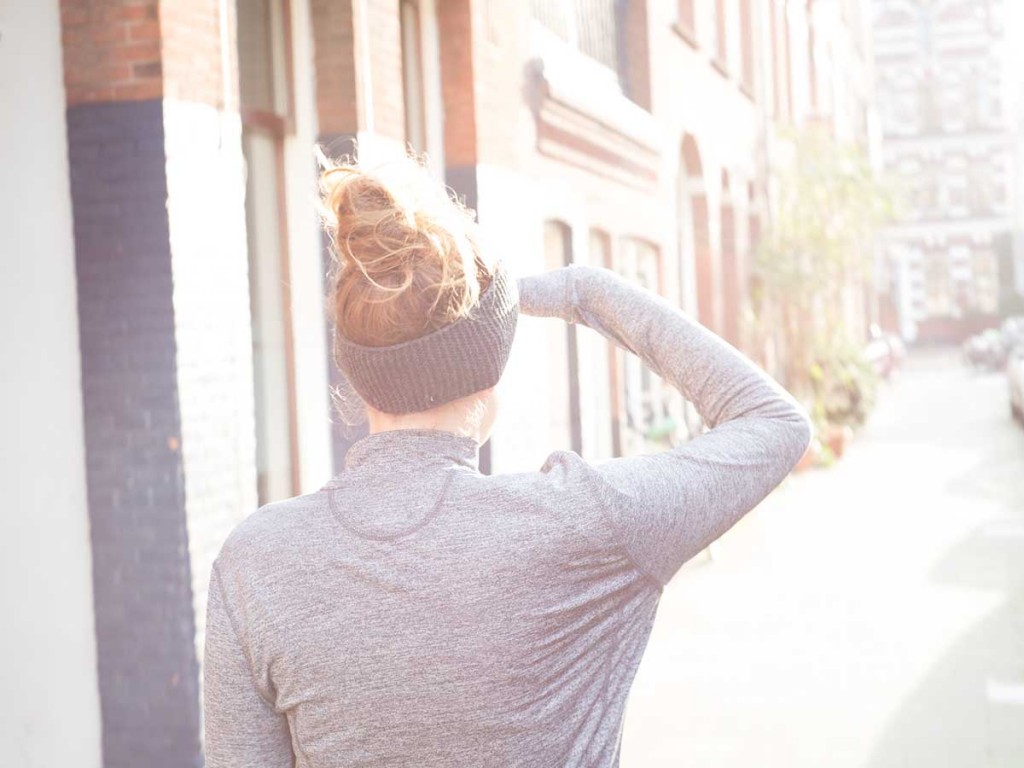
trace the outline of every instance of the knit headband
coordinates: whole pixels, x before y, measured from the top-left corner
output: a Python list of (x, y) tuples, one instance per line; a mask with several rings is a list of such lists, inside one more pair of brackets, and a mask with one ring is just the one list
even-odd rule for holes
[(395, 414), (423, 411), (494, 386), (499, 380), (507, 362), (517, 323), (519, 302), (516, 280), (499, 264), (490, 282), (468, 315), (424, 336), (394, 345), (375, 347), (356, 344), (336, 330), (334, 336), (335, 359), (339, 368), (362, 399), (379, 411)]

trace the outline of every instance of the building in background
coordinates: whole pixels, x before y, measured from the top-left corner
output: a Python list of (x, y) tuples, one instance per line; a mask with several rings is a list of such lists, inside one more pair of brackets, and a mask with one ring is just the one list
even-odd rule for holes
[(1004, 104), (1004, 3), (1000, 0), (875, 0), (873, 17), (878, 103), (884, 134), (885, 170), (902, 181), (905, 207), (901, 220), (887, 235), (887, 249), (898, 278), (897, 292), (904, 335), (922, 341), (955, 341), (996, 322), (1000, 311), (1000, 285), (1014, 278), (1001, 272), (1010, 261), (999, 254), (1007, 250), (1011, 228), (1011, 146), (1007, 111)]
[[(1007, 287), (1014, 291), (1005, 301), (1008, 313), (1024, 314), (1024, 50), (1017, 46), (1007, 45), (1004, 66), (1006, 84), (1006, 101), (1010, 114), (1010, 127), (1013, 147), (1012, 184), (1013, 235), (1012, 240), (1012, 269), (1014, 278)], [(1006, 8), (1006, 23), (1008, 29), (1024, 29), (1024, 5), (1013, 3)]]
[[(319, 488), (341, 467), (346, 447), (361, 431), (333, 424), (328, 386), (336, 381), (322, 304), (327, 255), (316, 219), (314, 144), (372, 165), (413, 149), (429, 156), (432, 172), (477, 211), (486, 240), (519, 275), (572, 263), (607, 266), (666, 296), (754, 357), (750, 295), (754, 252), (772, 214), (770, 175), (788, 133), (811, 121), (824, 122), (842, 139), (867, 143), (870, 123), (870, 63), (860, 0), (579, 0), (557, 3), (504, 0), (47, 0), (0, 11), (3, 136), (5, 203), (14, 252), (4, 255), (4, 351), (29, 365), (2, 380), (12, 422), (46, 434), (46, 450), (24, 451), (18, 429), (5, 433), (5, 480), (25, 511), (6, 540), (11, 585), (27, 567), (54, 609), (3, 638), (8, 658), (35, 659), (55, 671), (39, 685), (35, 670), (14, 670), (1, 739), (21, 764), (177, 767), (200, 764), (200, 675), (207, 581), (212, 561), (230, 529), (260, 505)], [(485, 472), (536, 469), (553, 449), (575, 450), (591, 460), (656, 449), (701, 429), (689, 405), (635, 360), (587, 329), (523, 317), (504, 383), (503, 416), (480, 461)], [(11, 611), (29, 610), (39, 595), (10, 590)], [(29, 66), (40, 75), (40, 87), (7, 88)], [(39, 333), (48, 355), (45, 366), (23, 328)], [(850, 311), (863, 313), (863, 286), (853, 285)]]

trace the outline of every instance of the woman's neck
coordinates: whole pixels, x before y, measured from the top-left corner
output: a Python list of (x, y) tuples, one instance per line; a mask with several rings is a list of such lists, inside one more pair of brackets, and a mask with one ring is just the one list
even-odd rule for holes
[(495, 406), (493, 389), (477, 393), (426, 411), (404, 414), (390, 414), (368, 407), (368, 424), (370, 433), (409, 429), (424, 429), (446, 431), (462, 436), (473, 437), (480, 445), (488, 439), (495, 416)]

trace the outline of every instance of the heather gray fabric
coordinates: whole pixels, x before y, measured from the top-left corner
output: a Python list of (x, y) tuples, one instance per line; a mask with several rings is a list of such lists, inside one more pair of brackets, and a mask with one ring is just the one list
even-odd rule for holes
[(798, 405), (755, 365), (671, 304), (601, 268), (569, 267), (519, 281), (521, 311), (586, 324), (640, 355), (652, 368), (683, 391), (713, 428), (690, 442), (658, 454), (591, 463), (570, 452), (556, 449), (537, 471), (484, 477), (477, 470), (478, 447), (472, 439), (444, 431), (416, 430), (374, 433), (352, 445), (343, 471), (314, 493), (263, 507), (235, 528), (214, 565), (210, 589), (205, 658), (205, 739), (207, 768), (275, 768), (535, 766), (616, 766), (626, 698), (649, 636), (662, 588), (683, 563), (728, 529), (784, 478), (810, 442), (810, 425)]
[(470, 315), (419, 338), (393, 345), (378, 347), (359, 345), (335, 331), (334, 350), (336, 363), (360, 397), (378, 410), (394, 414), (420, 412), (492, 387), (499, 381), (509, 356), (518, 319), (518, 297), (516, 280), (499, 263), (492, 278)]

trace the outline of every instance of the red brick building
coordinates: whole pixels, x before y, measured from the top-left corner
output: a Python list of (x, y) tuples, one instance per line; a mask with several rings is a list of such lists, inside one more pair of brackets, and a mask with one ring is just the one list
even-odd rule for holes
[[(49, 384), (40, 360), (4, 381), (20, 422), (48, 425), (60, 450), (28, 454), (4, 485), (24, 490), (25, 505), (46, 510), (18, 533), (49, 543), (59, 528), (66, 546), (4, 559), (34, 573), (59, 611), (40, 619), (71, 671), (60, 672), (62, 695), (77, 714), (76, 727), (26, 671), (12, 670), (12, 685), (25, 692), (11, 737), (25, 763), (163, 767), (201, 764), (199, 688), (206, 582), (212, 560), (231, 527), (261, 504), (317, 488), (339, 467), (353, 431), (331, 424), (329, 339), (322, 308), (326, 252), (316, 221), (314, 144), (376, 164), (412, 148), (429, 156), (432, 170), (476, 210), (488, 241), (519, 275), (574, 262), (609, 266), (661, 293), (753, 356), (749, 296), (754, 248), (770, 220), (769, 173), (779, 126), (827, 118), (841, 135), (863, 141), (870, 103), (860, 81), (866, 55), (857, 43), (860, 0), (732, 0), (521, 2), (510, 0), (26, 0), (1, 14), (0, 75), (6, 90), (0, 126), (10, 187), (3, 200), (22, 263), (34, 266), (3, 280), (13, 321), (0, 330), (5, 347), (34, 360), (19, 328), (32, 327), (51, 350), (64, 388)], [(700, 428), (684, 403), (647, 370), (591, 332), (524, 317), (506, 376), (505, 413), (481, 460), (486, 471), (537, 468), (551, 450), (565, 447), (593, 459), (650, 449)], [(66, 313), (44, 313), (34, 299), (49, 291)], [(9, 653), (32, 654), (37, 638), (18, 634)], [(56, 465), (71, 484), (61, 497), (48, 481)], [(65, 641), (58, 614), (78, 616)], [(14, 75), (30, 67), (39, 75), (31, 88)], [(13, 611), (35, 604), (12, 593)]]
[(903, 183), (906, 201), (904, 216), (888, 233), (888, 254), (895, 266), (900, 317), (906, 336), (924, 341), (960, 341), (978, 330), (998, 324), (1001, 291), (1014, 282), (1011, 257), (1013, 140), (1003, 92), (1005, 75), (1003, 57), (1005, 4), (1000, 0), (947, 0), (920, 4), (903, 0), (878, 1), (874, 18), (879, 104), (884, 132), (884, 160), (887, 171)]

